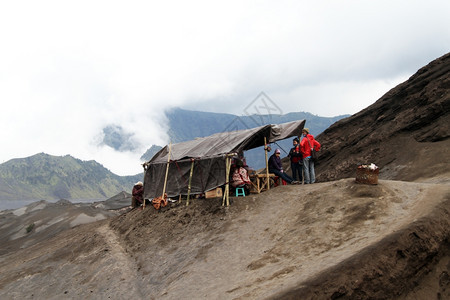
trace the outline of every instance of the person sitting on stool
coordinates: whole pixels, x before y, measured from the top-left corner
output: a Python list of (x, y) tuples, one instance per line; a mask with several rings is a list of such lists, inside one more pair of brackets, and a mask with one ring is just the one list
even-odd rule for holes
[(239, 159), (236, 163), (236, 167), (233, 172), (232, 175), (232, 179), (231, 184), (232, 188), (243, 187), (246, 195), (248, 195), (250, 190), (251, 182), (249, 178), (247, 169), (244, 168), (244, 163), (240, 160)]

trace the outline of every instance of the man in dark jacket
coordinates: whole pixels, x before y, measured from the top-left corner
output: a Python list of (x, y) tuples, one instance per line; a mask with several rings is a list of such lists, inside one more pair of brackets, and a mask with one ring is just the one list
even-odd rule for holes
[(272, 173), (281, 178), (290, 184), (294, 184), (297, 183), (297, 182), (283, 171), (282, 165), (280, 157), (280, 150), (276, 149), (274, 154), (270, 156), (268, 163), (269, 171), (271, 173)]
[(300, 147), (298, 138), (294, 138), (293, 141), (293, 148), (291, 148), (289, 155), (291, 163), (292, 177), (296, 182), (297, 180), (297, 174), (300, 182), (302, 182), (303, 178), (302, 173), (303, 164), (302, 163), (302, 158), (303, 158)]

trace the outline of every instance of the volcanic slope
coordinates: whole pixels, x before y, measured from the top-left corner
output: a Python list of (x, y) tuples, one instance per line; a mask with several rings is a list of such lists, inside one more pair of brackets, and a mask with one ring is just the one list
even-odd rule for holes
[(349, 177), (354, 175), (354, 170), (358, 164), (374, 163), (382, 169), (380, 177), (384, 179), (406, 180), (411, 181), (431, 178), (435, 181), (448, 177), (450, 168), (450, 53), (433, 61), (418, 71), (405, 82), (392, 89), (372, 105), (352, 116), (336, 122), (316, 138), (323, 146), (320, 152), (320, 160), (317, 166), (318, 180), (325, 181)]

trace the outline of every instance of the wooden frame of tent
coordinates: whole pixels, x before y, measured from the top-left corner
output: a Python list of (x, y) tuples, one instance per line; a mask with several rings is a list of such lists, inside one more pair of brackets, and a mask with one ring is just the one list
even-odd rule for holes
[[(232, 158), (237, 154), (260, 146), (264, 146), (265, 153), (267, 182), (269, 182), (267, 144), (295, 136), (299, 136), (306, 120), (300, 120), (276, 125), (271, 124), (249, 129), (220, 133), (190, 141), (174, 144), (170, 147), (166, 146), (154, 155), (152, 159), (144, 164), (144, 199), (159, 197), (162, 189), (170, 197), (181, 195), (187, 195), (186, 205), (189, 205), (190, 195), (202, 193), (221, 186), (226, 186), (222, 200), (223, 205), (229, 205), (229, 180)], [(172, 163), (176, 165), (176, 169), (168, 167)]]

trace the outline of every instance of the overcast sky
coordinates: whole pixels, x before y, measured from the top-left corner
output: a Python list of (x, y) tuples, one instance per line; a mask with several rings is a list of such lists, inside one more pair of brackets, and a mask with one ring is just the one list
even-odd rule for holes
[[(263, 91), (278, 105), (282, 113), (304, 111), (325, 117), (355, 113), (373, 103), (390, 89), (407, 79), (423, 66), (450, 51), (450, 0), (406, 1), (210, 1), (58, 1), (0, 1), (0, 114), (1, 132), (0, 163), (42, 152), (54, 155), (70, 155), (83, 160), (94, 159), (118, 175), (133, 175), (143, 171), (138, 158), (153, 144), (165, 145), (169, 142), (164, 130), (164, 110), (172, 107), (244, 115), (243, 110)], [(103, 128), (109, 125), (120, 125), (141, 146), (133, 151), (118, 152), (101, 144)]]

